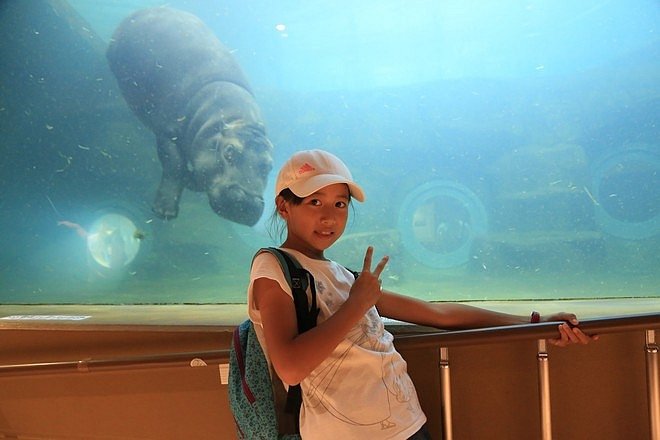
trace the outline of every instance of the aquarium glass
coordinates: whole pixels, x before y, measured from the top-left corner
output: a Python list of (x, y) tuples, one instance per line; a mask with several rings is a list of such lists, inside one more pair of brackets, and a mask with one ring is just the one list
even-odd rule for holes
[[(196, 304), (245, 302), (250, 260), (258, 248), (282, 243), (272, 219), (276, 171), (294, 151), (322, 147), (343, 159), (367, 194), (365, 203), (352, 202), (348, 230), (327, 255), (348, 267), (360, 269), (367, 246), (374, 245), (376, 256), (391, 256), (382, 279), (385, 288), (424, 299), (441, 301), (635, 298), (660, 296), (660, 7), (657, 1), (479, 0), (284, 0), (169, 1), (167, 7), (196, 16), (209, 30), (203, 37), (160, 21), (140, 23), (121, 43), (134, 48), (131, 69), (113, 73), (106, 53), (119, 24), (137, 10), (161, 6), (162, 2), (130, 0), (5, 0), (0, 7), (0, 304)], [(239, 140), (203, 144), (220, 117), (228, 132), (243, 120), (222, 119), (240, 105), (257, 107), (267, 135), (244, 129)], [(196, 52), (216, 51), (224, 45), (226, 58), (239, 65), (248, 84), (238, 84), (194, 61)], [(119, 82), (143, 91), (143, 102), (129, 102)], [(245, 198), (263, 196), (263, 211), (246, 205)], [(164, 169), (167, 179), (157, 197)]]

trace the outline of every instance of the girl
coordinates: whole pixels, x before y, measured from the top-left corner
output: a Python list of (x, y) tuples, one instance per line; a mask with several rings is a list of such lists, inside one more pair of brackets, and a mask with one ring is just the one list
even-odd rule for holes
[[(260, 253), (253, 262), (248, 293), (249, 317), (253, 321), (260, 342), (280, 379), (287, 384), (302, 384), (303, 402), (300, 415), (300, 432), (304, 440), (327, 439), (431, 439), (424, 427), (426, 418), (420, 407), (414, 386), (406, 370), (406, 364), (393, 345), (393, 336), (385, 330), (381, 317), (446, 329), (459, 329), (528, 323), (531, 317), (505, 314), (459, 304), (430, 303), (381, 289), (380, 277), (388, 261), (385, 256), (374, 265), (372, 246), (366, 250), (363, 267), (357, 279), (341, 265), (325, 258), (324, 253), (343, 234), (348, 218), (348, 209), (352, 200), (365, 201), (364, 191), (353, 181), (351, 173), (339, 158), (321, 149), (297, 152), (283, 166), (276, 180), (276, 214), (286, 222), (287, 237), (281, 247), (296, 258), (314, 277), (320, 311), (317, 327), (298, 335), (292, 293), (275, 257), (269, 253)], [(550, 342), (560, 346), (572, 343), (587, 343), (593, 339), (565, 322), (559, 326), (560, 338)], [(568, 321), (575, 326), (578, 322), (574, 314), (558, 313), (542, 319), (546, 321)], [(530, 321), (538, 322), (541, 318), (535, 311)]]

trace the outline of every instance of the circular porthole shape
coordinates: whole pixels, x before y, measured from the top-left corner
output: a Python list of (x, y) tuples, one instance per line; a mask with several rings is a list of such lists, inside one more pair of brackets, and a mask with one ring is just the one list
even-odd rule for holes
[(107, 213), (96, 219), (90, 228), (87, 237), (87, 248), (94, 261), (102, 267), (112, 270), (121, 270), (132, 262), (135, 258), (140, 250), (141, 234), (133, 221), (127, 217), (123, 215), (115, 213)]
[(488, 226), (487, 214), (483, 205), (477, 196), (465, 186), (449, 181), (432, 181), (424, 184), (413, 190), (404, 200), (399, 213), (398, 227), (404, 247), (420, 262), (433, 268), (449, 268), (463, 265), (469, 260), (474, 239), (486, 233)]
[(120, 203), (109, 203), (103, 207), (95, 210), (92, 219), (86, 231), (86, 247), (91, 262), (95, 264), (94, 272), (104, 277), (115, 278), (120, 277), (127, 273), (130, 266), (134, 264), (136, 260), (147, 253), (153, 238), (149, 222), (139, 221), (142, 217), (138, 210), (127, 208)]
[(600, 229), (609, 234), (621, 238), (637, 240), (652, 237), (660, 232), (660, 155), (648, 149), (639, 148), (619, 151), (606, 157), (595, 165), (592, 172), (592, 180), (593, 202), (595, 206), (595, 218)]

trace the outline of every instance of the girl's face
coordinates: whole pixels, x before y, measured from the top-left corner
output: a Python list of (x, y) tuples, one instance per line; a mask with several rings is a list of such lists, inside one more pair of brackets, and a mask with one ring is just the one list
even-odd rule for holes
[(307, 197), (299, 204), (290, 203), (279, 196), (276, 201), (278, 212), (287, 223), (287, 238), (283, 246), (299, 251), (311, 258), (324, 259), (324, 251), (337, 241), (344, 231), (348, 217), (348, 209), (350, 201), (350, 194), (347, 184), (333, 184), (323, 188)]

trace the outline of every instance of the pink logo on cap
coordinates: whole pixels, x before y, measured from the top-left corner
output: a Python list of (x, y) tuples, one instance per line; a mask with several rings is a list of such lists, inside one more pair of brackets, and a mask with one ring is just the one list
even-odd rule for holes
[(315, 168), (311, 165), (309, 163), (305, 162), (298, 170), (296, 174), (301, 175), (308, 172), (315, 171)]

